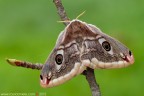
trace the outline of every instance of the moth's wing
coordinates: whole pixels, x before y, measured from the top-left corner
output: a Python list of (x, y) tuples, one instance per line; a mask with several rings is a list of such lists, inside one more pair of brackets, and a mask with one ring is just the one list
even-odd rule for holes
[[(74, 42), (70, 42), (72, 41), (65, 43), (63, 42), (63, 38), (65, 38), (65, 36), (66, 30), (62, 31), (64, 32), (61, 32), (59, 36), (56, 44), (54, 49), (51, 53), (42, 70), (41, 74), (40, 78), (41, 77), (40, 83), (42, 87), (52, 87), (57, 86), (64, 83), (65, 82), (69, 80), (75, 76), (76, 76), (78, 71), (79, 71), (80, 65), (81, 64), (80, 61), (80, 54), (76, 43)], [(60, 59), (55, 59), (59, 56), (62, 56), (60, 57), (64, 59), (63, 60), (61, 64), (59, 63), (59, 60)], [(56, 60), (57, 60), (58, 60), (57, 62)]]
[[(84, 41), (85, 51), (81, 58), (82, 61), (84, 65), (88, 66), (89, 67), (94, 69), (101, 68), (105, 69), (112, 68), (118, 68), (125, 67), (133, 63), (134, 62), (133, 55), (131, 55), (131, 53), (128, 48), (117, 40), (103, 33), (100, 29), (93, 25), (89, 24), (87, 24), (88, 29), (91, 30), (88, 32), (92, 32), (96, 34), (97, 34), (95, 38), (95, 39), (91, 40), (93, 39), (89, 38), (90, 37), (92, 36), (87, 37), (86, 41), (85, 39)], [(108, 42), (110, 46), (111, 49), (108, 51), (105, 50), (103, 44), (103, 42)]]

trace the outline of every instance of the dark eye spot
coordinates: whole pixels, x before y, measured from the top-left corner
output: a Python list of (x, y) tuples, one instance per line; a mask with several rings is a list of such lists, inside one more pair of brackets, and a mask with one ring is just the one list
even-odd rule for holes
[(40, 74), (40, 79), (43, 80), (43, 76), (41, 75)]
[(55, 60), (58, 65), (62, 64), (63, 60), (63, 58), (62, 54), (57, 54), (55, 58)]
[(132, 54), (132, 52), (130, 50), (129, 53), (130, 57)]
[(109, 42), (105, 41), (102, 43), (102, 47), (107, 51), (110, 51), (111, 50), (111, 46), (110, 46)]

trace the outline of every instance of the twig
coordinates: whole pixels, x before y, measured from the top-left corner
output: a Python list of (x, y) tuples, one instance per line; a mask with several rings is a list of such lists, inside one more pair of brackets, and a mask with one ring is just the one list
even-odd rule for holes
[(92, 96), (101, 96), (101, 95), (98, 83), (96, 81), (94, 73), (94, 70), (90, 68), (87, 68), (87, 70), (83, 72), (83, 75), (85, 75), (88, 83), (89, 83), (90, 88), (92, 93)]
[(7, 62), (12, 65), (15, 66), (17, 66), (27, 68), (34, 69), (41, 70), (43, 66), (43, 64), (37, 64), (39, 63), (34, 64), (32, 63), (19, 60), (13, 59), (7, 59)]
[[(61, 0), (53, 0), (53, 2), (54, 2), (57, 9), (57, 11), (62, 21), (64, 21), (65, 21), (70, 19), (68, 18), (63, 6)], [(63, 25), (68, 25), (69, 22), (62, 22), (65, 24)]]
[[(90, 89), (91, 87), (92, 96), (101, 96), (99, 86), (96, 81), (94, 73), (94, 70), (89, 68), (85, 71), (84, 70), (83, 76), (84, 74), (86, 78), (88, 83), (89, 83)], [(57, 11), (62, 21), (66, 21), (70, 19), (68, 18), (63, 6), (61, 0), (53, 0), (53, 2), (54, 2), (57, 9)], [(64, 22), (65, 25), (68, 25), (69, 22)]]

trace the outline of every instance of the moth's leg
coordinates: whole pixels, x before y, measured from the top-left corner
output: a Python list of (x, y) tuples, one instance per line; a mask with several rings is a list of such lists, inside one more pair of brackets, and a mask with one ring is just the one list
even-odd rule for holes
[(34, 64), (30, 62), (20, 61), (22, 60), (11, 59), (7, 59), (7, 62), (12, 65), (14, 66), (18, 66), (21, 67), (34, 69), (41, 70), (43, 66), (43, 64), (39, 64), (39, 63)]

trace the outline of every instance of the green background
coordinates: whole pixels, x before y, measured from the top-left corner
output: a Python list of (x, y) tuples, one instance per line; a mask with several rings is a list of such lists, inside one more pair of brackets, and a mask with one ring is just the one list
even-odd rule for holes
[[(43, 89), (39, 84), (39, 77), (40, 71), (10, 66), (5, 60), (5, 58), (14, 58), (27, 61), (44, 63), (55, 44), (58, 34), (63, 30), (65, 26), (61, 23), (57, 23), (60, 19), (57, 14), (56, 9), (52, 1), (53, 0), (0, 0), (0, 93), (45, 93), (49, 96), (90, 96), (91, 94), (88, 84), (84, 76), (80, 75), (65, 83), (59, 86), (53, 88)], [(102, 70), (95, 70), (95, 75), (100, 86), (101, 91), (103, 96), (144, 96), (144, 47), (144, 0), (63, 0), (63, 4), (67, 12), (69, 18), (73, 19), (77, 17), (81, 13), (86, 10), (86, 13), (80, 17), (81, 20), (98, 26), (101, 30), (110, 35), (116, 38), (122, 42), (129, 47), (132, 51), (135, 57), (135, 62), (132, 66), (125, 68), (120, 69)]]

